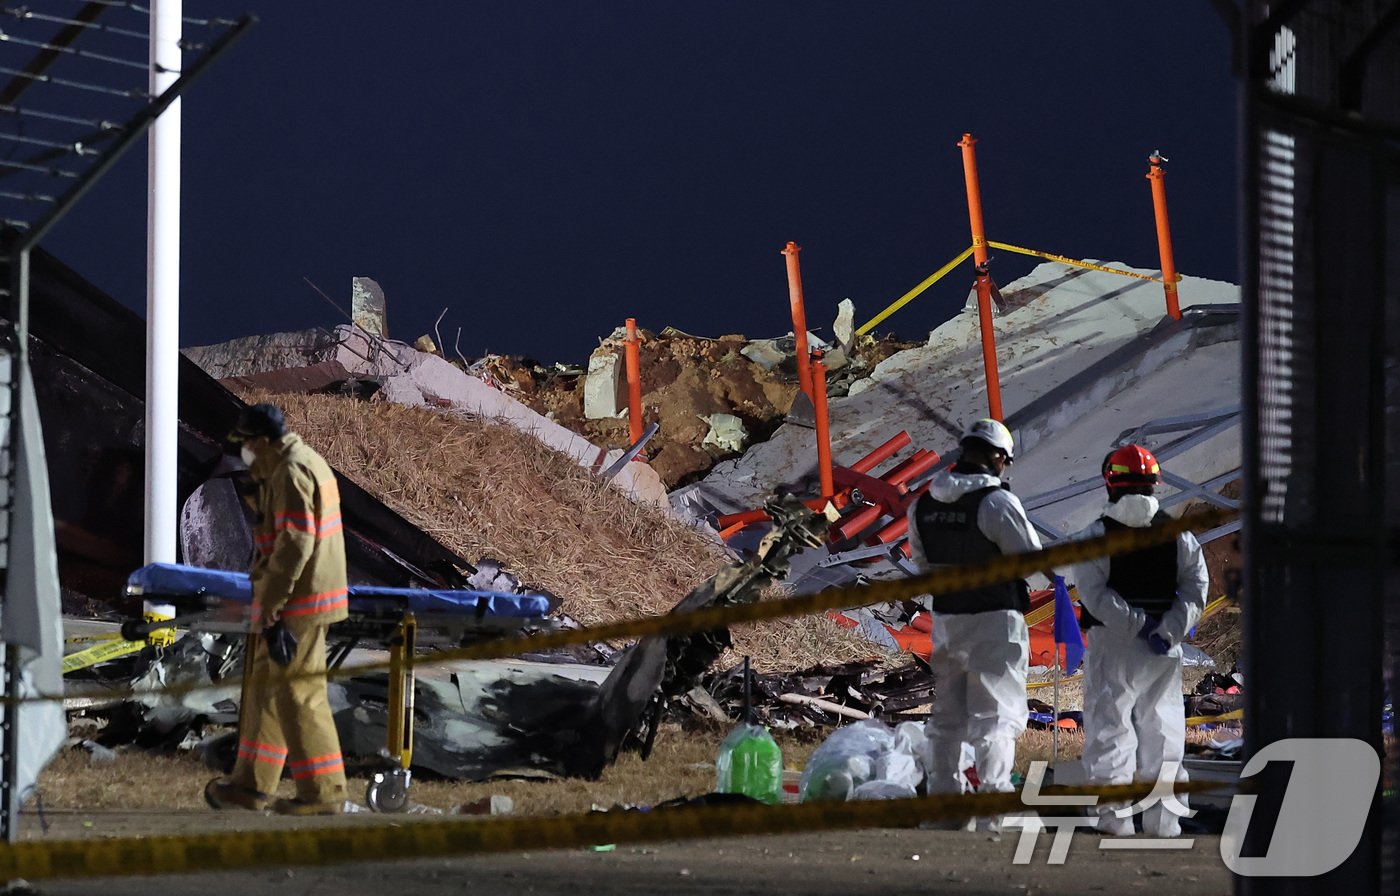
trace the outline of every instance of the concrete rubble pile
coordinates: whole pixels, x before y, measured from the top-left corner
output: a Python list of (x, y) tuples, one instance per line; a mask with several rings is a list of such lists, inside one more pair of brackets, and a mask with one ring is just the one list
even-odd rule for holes
[[(386, 338), (383, 293), (372, 279), (354, 277), (354, 322), (324, 329), (248, 337), (215, 345), (186, 348), (183, 353), (209, 374), (234, 389), (375, 395), (400, 404), (436, 406), (503, 420), (595, 469), (612, 464), (630, 441), (623, 327), (602, 339), (585, 366), (545, 365), (495, 354), (475, 360), (444, 350), (432, 337), (420, 337), (413, 346)], [(664, 505), (664, 491), (704, 475), (719, 460), (740, 455), (748, 446), (763, 441), (783, 421), (798, 391), (794, 337), (751, 340), (742, 335), (694, 336), (668, 327), (657, 333), (639, 330), (643, 424), (659, 423), (659, 432), (645, 447), (646, 465), (628, 465), (615, 481), (639, 500)], [(809, 345), (826, 351), (830, 393), (838, 395), (905, 344), (854, 337), (849, 324), (853, 309), (847, 300), (833, 328), (846, 339), (831, 345), (809, 332)]]
[[(601, 471), (622, 456), (622, 451), (601, 449), (438, 355), (383, 337), (385, 327), (375, 323), (369, 331), (356, 322), (332, 328), (249, 337), (216, 345), (184, 349), (184, 354), (211, 376), (235, 388), (258, 388), (274, 391), (347, 391), (361, 394), (371, 392), (384, 400), (412, 406), (428, 405), (505, 423), (528, 433), (586, 467)], [(610, 481), (638, 501), (660, 506), (666, 505), (666, 492), (656, 474), (644, 464), (625, 464)], [(355, 278), (359, 294), (381, 294), (368, 278)], [(360, 312), (356, 320), (374, 317)]]

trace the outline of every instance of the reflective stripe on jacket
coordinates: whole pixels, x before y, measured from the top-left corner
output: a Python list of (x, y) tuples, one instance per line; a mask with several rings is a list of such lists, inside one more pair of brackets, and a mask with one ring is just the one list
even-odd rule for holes
[(314, 624), (327, 624), (348, 618), (348, 585), (338, 486), (331, 467), (293, 432), (271, 443), (258, 457), (250, 471), (259, 484), (259, 516), (254, 527), (254, 541), (259, 553), (251, 574), (254, 599), (254, 622), (261, 625), (271, 613), (279, 613), (295, 630)]

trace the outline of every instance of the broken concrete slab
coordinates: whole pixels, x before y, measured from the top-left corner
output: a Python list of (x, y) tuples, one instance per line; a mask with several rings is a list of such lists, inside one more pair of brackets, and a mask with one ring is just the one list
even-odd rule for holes
[(356, 325), (340, 324), (328, 330), (320, 328), (258, 336), (244, 337), (213, 345), (189, 347), (181, 350), (185, 356), (217, 379), (225, 379), (329, 362), (338, 362), (347, 370), (359, 376), (387, 376), (403, 372), (412, 356), (419, 353), (412, 346), (371, 335)]
[(828, 375), (841, 370), (847, 366), (849, 359), (846, 350), (838, 346), (830, 349), (823, 354), (822, 362)]
[(616, 417), (627, 405), (625, 376), (623, 372), (625, 365), (619, 355), (611, 352), (595, 351), (590, 357), (583, 384), (584, 394), (583, 403), (585, 419), (595, 420)]
[(854, 320), (855, 306), (851, 299), (847, 298), (838, 303), (838, 313), (833, 325), (833, 331), (838, 346), (848, 349), (854, 345), (854, 333), (855, 329)]
[(188, 565), (225, 570), (245, 570), (253, 551), (251, 527), (246, 514), (246, 506), (237, 493), (233, 480), (225, 476), (216, 476), (195, 489), (182, 507), (179, 528), (182, 560)]
[(339, 361), (331, 360), (303, 366), (298, 366), (226, 378), (220, 381), (226, 387), (236, 390), (254, 389), (275, 392), (304, 392), (309, 393), (330, 391), (356, 377)]
[(765, 370), (773, 370), (787, 358), (789, 353), (784, 352), (778, 345), (777, 339), (760, 339), (750, 341), (740, 350), (740, 354), (757, 364)]
[(384, 292), (377, 282), (368, 277), (352, 277), (351, 314), (353, 323), (369, 335), (383, 339), (388, 337), (386, 302)]
[(213, 345), (182, 348), (182, 354), (212, 377), (221, 380), (305, 366), (327, 359), (323, 357), (335, 338), (324, 330), (305, 330), (244, 337)]

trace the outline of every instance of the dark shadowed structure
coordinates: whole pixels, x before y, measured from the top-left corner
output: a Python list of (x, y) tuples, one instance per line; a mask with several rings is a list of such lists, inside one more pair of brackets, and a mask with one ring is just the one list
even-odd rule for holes
[[(1254, 465), (1246, 479), (1247, 746), (1250, 756), (1289, 738), (1349, 739), (1370, 745), (1383, 759), (1361, 843), (1333, 871), (1312, 877), (1239, 877), (1238, 893), (1383, 893), (1400, 891), (1400, 803), (1394, 791), (1398, 768), (1393, 736), (1383, 740), (1384, 715), (1400, 677), (1400, 276), (1400, 3), (1327, 0), (1268, 2), (1216, 3), (1234, 22), (1245, 89), (1244, 201), (1245, 287), (1248, 335), (1245, 357), (1246, 455)], [(1318, 853), (1342, 821), (1316, 805), (1288, 807), (1283, 794), (1321, 776), (1331, 793), (1361, 770), (1333, 759), (1325, 770), (1272, 761), (1252, 779), (1259, 797), (1241, 855), (1278, 861), (1285, 854)]]

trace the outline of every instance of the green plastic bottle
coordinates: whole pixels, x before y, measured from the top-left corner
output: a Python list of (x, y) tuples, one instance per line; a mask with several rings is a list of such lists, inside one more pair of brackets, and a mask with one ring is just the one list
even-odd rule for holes
[(782, 757), (780, 748), (764, 726), (746, 722), (734, 729), (722, 743), (717, 760), (717, 791), (723, 793), (740, 793), (769, 804), (779, 803), (782, 796)]
[(744, 671), (744, 723), (734, 729), (722, 742), (717, 759), (717, 793), (739, 793), (769, 804), (775, 804), (781, 801), (783, 771), (781, 749), (766, 728), (752, 721), (749, 662), (745, 656)]

